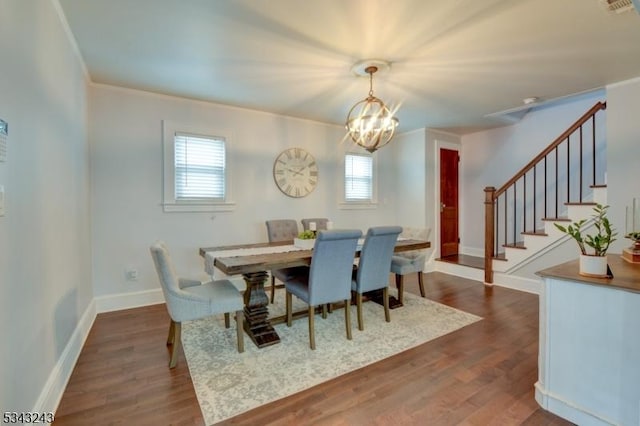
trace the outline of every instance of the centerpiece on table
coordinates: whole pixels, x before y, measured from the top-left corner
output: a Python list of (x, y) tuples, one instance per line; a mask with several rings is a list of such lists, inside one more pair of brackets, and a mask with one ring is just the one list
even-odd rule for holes
[(294, 238), (294, 246), (308, 250), (313, 249), (315, 243), (316, 235), (316, 231), (306, 230), (299, 233), (298, 237)]
[[(605, 206), (598, 204), (594, 207), (593, 226), (597, 232), (593, 234), (583, 234), (583, 226), (588, 222), (587, 218), (573, 223), (565, 227), (559, 224), (554, 224), (560, 231), (569, 235), (576, 241), (581, 251), (580, 260), (580, 267), (579, 274), (585, 276), (602, 278), (608, 276), (607, 253), (610, 244), (614, 241), (617, 234), (611, 224), (607, 216), (607, 210), (609, 206)], [(586, 246), (591, 248), (594, 253), (588, 253)]]

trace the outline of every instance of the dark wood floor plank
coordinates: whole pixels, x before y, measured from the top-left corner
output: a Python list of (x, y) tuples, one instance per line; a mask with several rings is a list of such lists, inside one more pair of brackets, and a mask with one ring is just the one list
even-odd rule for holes
[[(481, 316), (483, 320), (422, 345), (278, 401), (265, 405), (226, 421), (221, 424), (278, 425), (457, 425), (570, 425), (570, 423), (541, 409), (535, 401), (533, 385), (537, 379), (538, 331), (538, 298), (534, 295), (498, 287), (488, 288), (478, 282), (439, 273), (425, 274), (427, 298)], [(149, 425), (200, 425), (204, 424), (184, 356), (181, 351), (176, 369), (168, 370), (168, 352), (165, 346), (169, 320), (164, 304), (98, 315), (86, 342), (56, 414), (55, 425), (81, 425), (126, 424)], [(419, 295), (416, 277), (406, 279), (405, 290)]]

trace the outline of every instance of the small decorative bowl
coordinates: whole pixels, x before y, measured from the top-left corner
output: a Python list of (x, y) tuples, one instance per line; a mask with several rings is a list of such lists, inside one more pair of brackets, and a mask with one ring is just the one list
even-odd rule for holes
[(315, 244), (315, 239), (304, 239), (294, 238), (294, 246), (300, 248), (307, 250), (312, 250)]

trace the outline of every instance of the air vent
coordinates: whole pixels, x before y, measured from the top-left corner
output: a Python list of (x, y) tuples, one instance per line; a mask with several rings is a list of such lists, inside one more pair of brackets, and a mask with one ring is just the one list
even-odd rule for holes
[(600, 0), (600, 2), (609, 12), (622, 13), (629, 11), (634, 9), (633, 0)]

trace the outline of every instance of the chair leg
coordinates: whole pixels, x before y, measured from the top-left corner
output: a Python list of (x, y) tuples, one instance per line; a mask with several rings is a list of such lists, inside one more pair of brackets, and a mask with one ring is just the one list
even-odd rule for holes
[(362, 294), (360, 293), (356, 293), (357, 314), (358, 324), (358, 329), (362, 331), (364, 329), (363, 324), (362, 303)]
[(225, 328), (230, 328), (230, 313), (224, 313), (225, 324)]
[(270, 301), (272, 305), (274, 302), (276, 285), (275, 282), (275, 278), (272, 274), (271, 279), (271, 292)]
[(383, 288), (383, 300), (384, 304), (385, 318), (386, 322), (390, 322), (389, 298), (388, 291), (388, 287), (384, 287), (386, 288)]
[(398, 300), (402, 305), (403, 303), (404, 283), (404, 275), (398, 274), (396, 274), (395, 278), (397, 290), (398, 290)]
[(424, 275), (422, 271), (418, 271), (418, 279), (421, 296), (424, 298), (426, 298), (425, 290), (424, 285), (424, 279), (423, 275)]
[(237, 341), (238, 352), (240, 353), (244, 352), (244, 333), (243, 329), (244, 323), (244, 314), (243, 310), (238, 310), (235, 315), (236, 319), (236, 323)]
[(350, 307), (350, 300), (345, 300), (345, 321), (347, 340), (352, 340), (351, 322)]
[(327, 318), (327, 304), (323, 304), (322, 307), (322, 318), (325, 319)]
[(311, 349), (314, 350), (316, 349), (315, 340), (314, 323), (315, 309), (313, 306), (309, 306), (308, 311), (309, 334), (310, 346)]
[(173, 320), (170, 320), (170, 325), (167, 340), (167, 346), (169, 345), (173, 345), (173, 344), (175, 340), (175, 324)]
[(287, 322), (287, 326), (290, 327), (292, 326), (292, 293), (286, 291), (286, 310)]
[(170, 357), (169, 368), (171, 369), (175, 367), (177, 363), (178, 353), (180, 349), (181, 343), (181, 322), (174, 322), (174, 340), (170, 350)]

